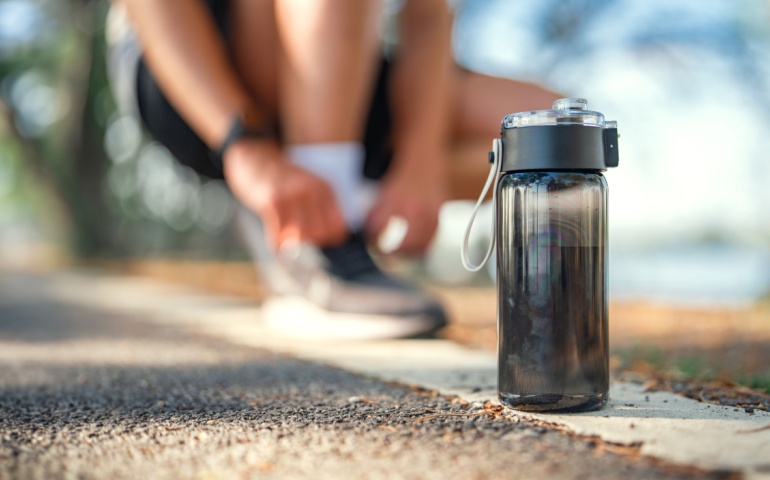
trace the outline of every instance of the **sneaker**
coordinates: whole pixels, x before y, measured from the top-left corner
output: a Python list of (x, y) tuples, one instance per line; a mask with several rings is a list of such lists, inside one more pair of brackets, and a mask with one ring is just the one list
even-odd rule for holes
[(262, 306), (263, 319), (271, 331), (287, 336), (311, 340), (355, 340), (420, 337), (432, 335), (446, 324), (446, 315), (441, 305), (425, 292), (380, 270), (366, 248), (362, 234), (351, 234), (347, 241), (339, 246), (321, 249), (304, 244), (274, 252), (269, 249), (259, 217), (241, 207), (238, 214), (238, 226), (255, 260), (265, 283), (273, 295)]

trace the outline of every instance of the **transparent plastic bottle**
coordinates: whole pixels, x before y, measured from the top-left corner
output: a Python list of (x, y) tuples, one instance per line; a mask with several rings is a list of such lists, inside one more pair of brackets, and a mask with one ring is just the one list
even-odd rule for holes
[[(601, 113), (588, 110), (584, 99), (563, 99), (555, 102), (552, 109), (511, 114), (504, 118), (500, 138), (494, 141), (491, 158), (493, 165), (485, 190), (495, 183), (495, 241), (497, 245), (499, 396), (503, 404), (516, 409), (535, 411), (583, 411), (601, 408), (608, 400), (609, 381), (607, 295), (607, 183), (601, 172), (618, 164), (617, 122), (607, 122)], [(467, 241), (475, 213), (468, 227), (462, 259), (467, 269), (476, 270), (490, 257), (492, 245), (481, 265), (472, 265), (468, 257)]]
[(500, 179), (498, 195), (498, 282), (499, 374), (498, 385), (501, 402), (511, 407), (526, 410), (587, 410), (599, 408), (606, 402), (609, 383), (607, 303), (607, 236), (606, 221), (607, 183), (599, 172), (518, 172), (505, 175)]

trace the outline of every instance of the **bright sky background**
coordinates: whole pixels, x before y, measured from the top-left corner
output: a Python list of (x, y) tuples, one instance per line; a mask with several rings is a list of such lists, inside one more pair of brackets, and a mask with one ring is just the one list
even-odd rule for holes
[[(770, 239), (770, 136), (767, 132), (770, 121), (770, 12), (766, 1), (686, 0), (673, 2), (666, 0), (600, 2), (609, 6), (594, 16), (582, 34), (566, 45), (542, 42), (543, 20), (556, 2), (469, 0), (464, 3), (471, 9), (457, 26), (456, 51), (463, 63), (488, 73), (539, 81), (568, 95), (587, 98), (590, 107), (619, 122), (621, 166), (607, 173), (611, 193), (610, 212), (613, 235), (627, 243), (656, 243), (718, 235), (742, 242), (755, 242), (761, 234)], [(486, 28), (473, 28), (481, 21)]]

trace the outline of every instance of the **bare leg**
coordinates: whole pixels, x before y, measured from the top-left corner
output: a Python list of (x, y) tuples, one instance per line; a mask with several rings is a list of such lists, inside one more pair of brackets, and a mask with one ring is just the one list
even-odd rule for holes
[(278, 102), (278, 64), (280, 46), (275, 21), (274, 0), (232, 0), (230, 13), (232, 45), (236, 69), (259, 107), (274, 120), (277, 116)]
[[(275, 142), (244, 139), (230, 148), (224, 162), (225, 176), (236, 197), (249, 209), (260, 215), (274, 246), (290, 240), (300, 240), (321, 245), (330, 245), (338, 243), (347, 237), (347, 229), (331, 187), (320, 179), (291, 164), (283, 151)], [(278, 66), (280, 65), (280, 39), (276, 27), (275, 0), (232, 0), (231, 5), (232, 48), (236, 72), (248, 91), (251, 100), (272, 122), (281, 117), (279, 95), (283, 87)]]
[(452, 146), (449, 181), (450, 197), (457, 199), (477, 199), (490, 170), (486, 156), (491, 148), (492, 139), (498, 136), (503, 117), (508, 114), (527, 110), (548, 109), (553, 101), (564, 96), (533, 84), (478, 74), (459, 69), (455, 77), (455, 94), (453, 119), (455, 123), (452, 127), (454, 142)]
[(280, 105), (283, 128), (287, 143), (298, 144), (361, 140), (378, 58), (378, 38), (377, 23), (380, 10), (379, 2), (356, 0), (278, 0), (275, 7), (279, 35), (284, 50), (280, 68), (281, 80)]

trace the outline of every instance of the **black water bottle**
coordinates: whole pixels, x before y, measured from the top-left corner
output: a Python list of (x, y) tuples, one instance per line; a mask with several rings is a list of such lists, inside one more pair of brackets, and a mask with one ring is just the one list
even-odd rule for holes
[(556, 100), (552, 109), (511, 114), (503, 119), (501, 139), (494, 142), (495, 179), (498, 309), (498, 387), (501, 403), (515, 409), (533, 411), (586, 411), (600, 408), (607, 402), (609, 385), (607, 266), (607, 183), (601, 172), (618, 164), (617, 123), (606, 121), (601, 113), (589, 111), (585, 99)]

